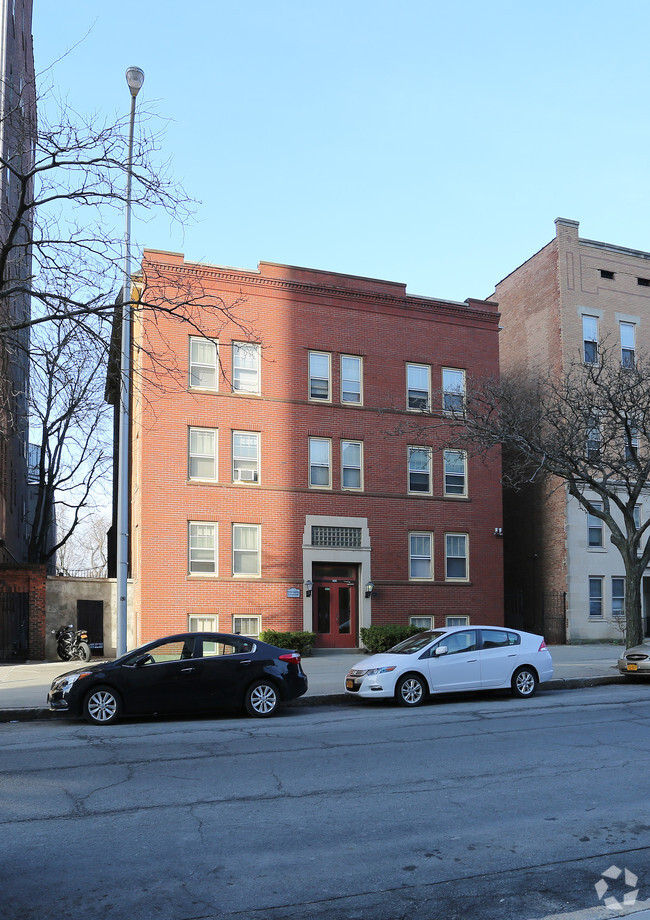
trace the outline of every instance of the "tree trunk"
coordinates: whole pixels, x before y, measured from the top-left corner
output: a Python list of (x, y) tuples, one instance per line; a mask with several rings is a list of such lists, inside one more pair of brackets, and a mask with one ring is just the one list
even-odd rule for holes
[(626, 571), (625, 588), (626, 646), (630, 647), (640, 644), (643, 640), (643, 631), (641, 585), (643, 573), (638, 564), (638, 560), (629, 560), (624, 557)]

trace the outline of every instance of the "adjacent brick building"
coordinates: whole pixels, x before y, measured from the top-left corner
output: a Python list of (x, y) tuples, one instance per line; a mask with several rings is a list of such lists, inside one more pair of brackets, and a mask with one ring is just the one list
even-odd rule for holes
[[(650, 352), (650, 253), (579, 237), (578, 221), (557, 219), (555, 238), (497, 285), (495, 295), (501, 311), (500, 359), (502, 372), (550, 369), (560, 376), (574, 361), (594, 362), (600, 340), (620, 350), (621, 361), (632, 360), (636, 351)], [(549, 621), (549, 613), (555, 609), (569, 640), (578, 641), (620, 638), (621, 632), (615, 621), (623, 615), (624, 575), (623, 561), (597, 519), (591, 519), (576, 501), (570, 498), (563, 484), (549, 491), (544, 484), (504, 498), (506, 606), (518, 597), (525, 627)], [(650, 635), (650, 575), (643, 583), (643, 611), (646, 633)], [(650, 496), (637, 506), (643, 521), (650, 512)]]
[(144, 312), (135, 322), (132, 433), (132, 560), (135, 642), (189, 628), (256, 633), (263, 629), (315, 630), (319, 647), (358, 647), (362, 625), (413, 622), (422, 627), (460, 622), (503, 623), (500, 457), (487, 465), (445, 448), (445, 418), (460, 407), (469, 377), (498, 372), (498, 310), (494, 302), (474, 300), (458, 303), (408, 295), (402, 284), (268, 263), (250, 271), (186, 262), (180, 254), (145, 251), (141, 272), (148, 298), (168, 307), (190, 299), (194, 303), (193, 327), (169, 314)]

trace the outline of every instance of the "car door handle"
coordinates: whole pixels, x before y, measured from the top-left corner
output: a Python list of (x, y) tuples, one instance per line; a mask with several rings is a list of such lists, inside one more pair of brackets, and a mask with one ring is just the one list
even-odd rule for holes
[(193, 667), (187, 667), (189, 668), (185, 668), (181, 669), (181, 673), (190, 673), (194, 671), (196, 669)]
[(246, 659), (248, 660), (244, 660), (240, 661), (240, 665), (243, 666), (247, 666), (253, 663), (251, 659)]
[(474, 663), (479, 659), (467, 659), (467, 663)]

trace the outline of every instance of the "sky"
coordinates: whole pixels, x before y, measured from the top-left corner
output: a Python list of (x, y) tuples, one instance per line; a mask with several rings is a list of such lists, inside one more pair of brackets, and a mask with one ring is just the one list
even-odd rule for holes
[(127, 66), (141, 66), (146, 78), (137, 103), (155, 108), (165, 128), (162, 155), (197, 206), (196, 220), (184, 228), (169, 225), (168, 217), (133, 222), (135, 245), (184, 253), (187, 260), (254, 269), (263, 260), (406, 283), (409, 293), (459, 301), (490, 296), (497, 282), (553, 238), (557, 216), (580, 221), (580, 236), (650, 252), (649, 134), (650, 4), (645, 0), (492, 0), (196, 0), (185, 4), (164, 0), (93, 2), (89, 0), (34, 0), (33, 30), (36, 67), (77, 110), (110, 118), (128, 113), (130, 98), (124, 75)]

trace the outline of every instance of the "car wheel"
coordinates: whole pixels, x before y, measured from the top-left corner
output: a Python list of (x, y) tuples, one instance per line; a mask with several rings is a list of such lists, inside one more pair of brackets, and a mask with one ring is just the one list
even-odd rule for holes
[(92, 652), (88, 643), (84, 642), (80, 642), (78, 646), (77, 653), (78, 658), (82, 661), (85, 662), (89, 662), (92, 656)]
[(273, 715), (276, 711), (279, 705), (280, 700), (277, 688), (272, 682), (260, 680), (250, 686), (247, 691), (245, 699), (245, 709), (250, 716), (259, 717), (268, 717)]
[(427, 693), (427, 688), (423, 679), (416, 675), (412, 674), (404, 676), (398, 681), (395, 692), (395, 698), (400, 705), (407, 707), (414, 707), (420, 705), (423, 701)]
[(511, 682), (512, 693), (516, 696), (524, 698), (531, 697), (536, 691), (538, 680), (537, 675), (531, 667), (519, 667), (514, 673)]
[(107, 725), (116, 722), (121, 714), (121, 702), (117, 694), (110, 687), (100, 686), (91, 691), (87, 696), (84, 702), (84, 716), (89, 723), (97, 725)]

